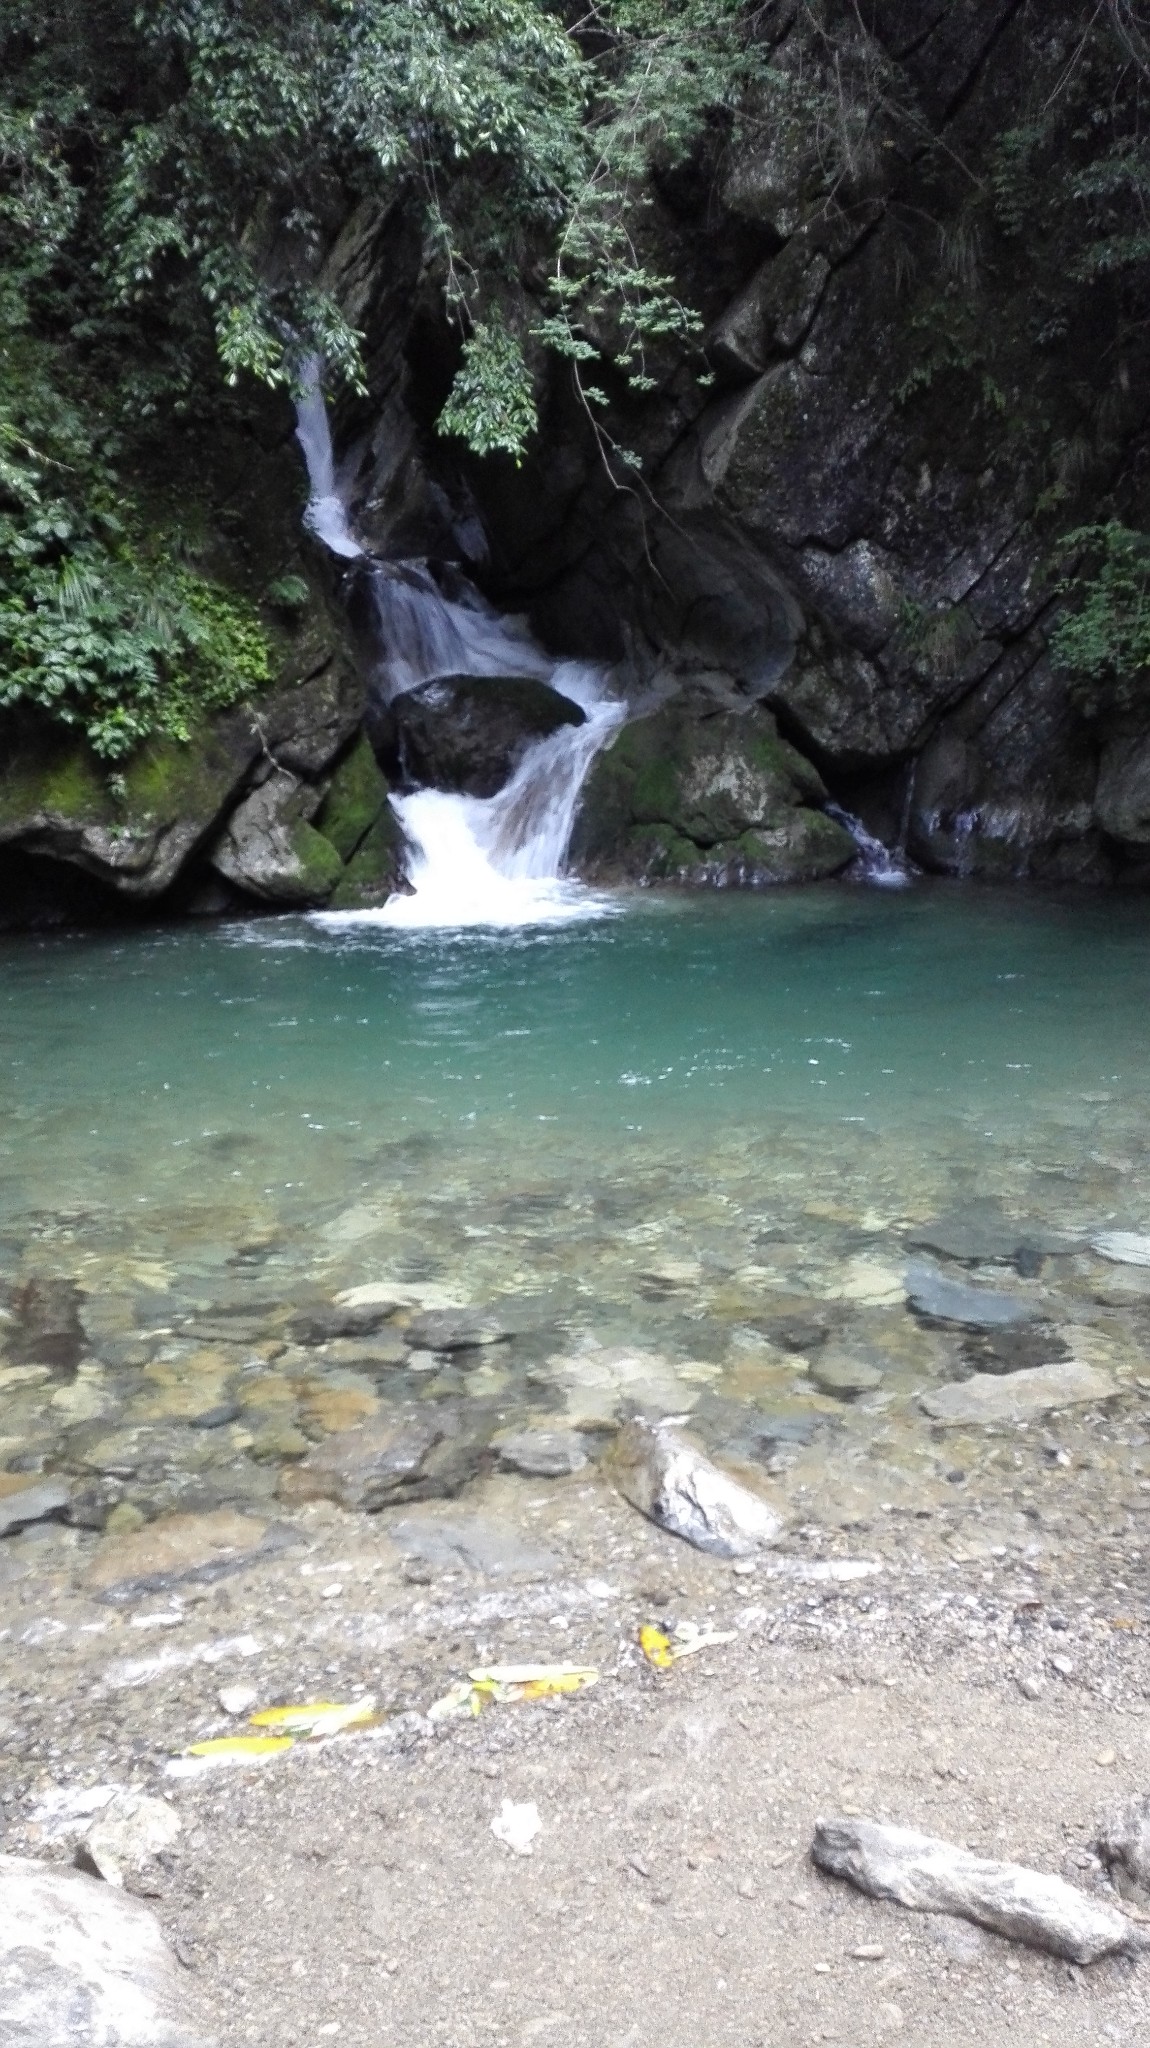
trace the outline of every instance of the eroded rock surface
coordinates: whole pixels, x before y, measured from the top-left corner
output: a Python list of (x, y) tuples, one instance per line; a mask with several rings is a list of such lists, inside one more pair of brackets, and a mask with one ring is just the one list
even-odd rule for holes
[(187, 1993), (174, 1959), (149, 1908), (95, 1877), (10, 1856), (0, 1856), (0, 2035), (7, 2048), (210, 2048), (204, 2038), (186, 2023)]

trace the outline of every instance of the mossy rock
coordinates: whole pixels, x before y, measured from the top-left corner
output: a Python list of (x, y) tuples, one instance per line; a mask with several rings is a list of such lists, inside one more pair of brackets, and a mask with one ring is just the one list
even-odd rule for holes
[(302, 821), (289, 832), (290, 845), (299, 869), (299, 901), (327, 901), (343, 874), (344, 866), (338, 851), (329, 839), (309, 823)]
[[(653, 715), (630, 723), (597, 763), (587, 784), (572, 843), (573, 865), (599, 874), (613, 867), (649, 878), (715, 879), (726, 882), (772, 880), (833, 871), (851, 857), (849, 835), (806, 803), (823, 801), (827, 793), (816, 769), (779, 735), (773, 714), (759, 706), (735, 714), (690, 699), (676, 700)], [(744, 844), (748, 834), (762, 835), (762, 846)]]
[(383, 812), (388, 796), (388, 785), (367, 739), (362, 736), (337, 769), (315, 822), (317, 827), (336, 848), (343, 862), (349, 863)]
[(345, 867), (328, 902), (328, 908), (342, 910), (380, 907), (399, 885), (402, 862), (402, 834), (390, 808), (385, 808), (368, 832)]

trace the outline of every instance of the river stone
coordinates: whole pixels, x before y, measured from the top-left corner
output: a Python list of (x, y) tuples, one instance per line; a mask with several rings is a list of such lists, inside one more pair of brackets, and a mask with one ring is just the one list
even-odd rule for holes
[(542, 1478), (556, 1478), (573, 1474), (585, 1468), (588, 1462), (583, 1440), (577, 1432), (564, 1430), (526, 1430), (496, 1440), (496, 1446), (502, 1466), (527, 1476)]
[(74, 1371), (86, 1346), (86, 1337), (78, 1314), (84, 1296), (74, 1283), (64, 1279), (33, 1278), (12, 1292), (11, 1308), (15, 1321), (5, 1345), (8, 1360), (15, 1364), (42, 1364), (58, 1371)]
[(1091, 1240), (1091, 1248), (1102, 1256), (1116, 1263), (1142, 1267), (1150, 1267), (1150, 1234), (1114, 1231), (1100, 1233)]
[(366, 1338), (339, 1338), (331, 1340), (324, 1353), (324, 1363), (370, 1374), (389, 1370), (403, 1362), (408, 1355), (407, 1341), (399, 1331), (386, 1329)]
[(665, 1416), (684, 1414), (698, 1399), (698, 1387), (687, 1386), (678, 1378), (673, 1363), (663, 1354), (619, 1347), (606, 1347), (547, 1358), (544, 1370), (548, 1378), (564, 1392), (566, 1417), (573, 1428), (610, 1428), (620, 1412)]
[(822, 1392), (843, 1399), (852, 1399), (861, 1394), (875, 1390), (882, 1384), (883, 1374), (881, 1370), (859, 1359), (838, 1353), (824, 1353), (810, 1365), (810, 1377)]
[(711, 1452), (725, 1455), (735, 1460), (767, 1463), (781, 1444), (806, 1446), (813, 1440), (819, 1419), (809, 1413), (786, 1413), (766, 1411), (707, 1389), (701, 1396), (691, 1415), (692, 1430), (698, 1432)]
[(816, 1866), (831, 1875), (845, 1879), (873, 1898), (892, 1901), (918, 1912), (953, 1914), (989, 1928), (996, 1933), (1085, 1966), (1105, 1956), (1141, 1952), (1150, 1947), (1150, 1936), (1111, 1906), (1091, 1898), (1060, 1878), (1015, 1864), (987, 1860), (940, 1839), (895, 1826), (863, 1820), (838, 1818), (816, 1821), (811, 1854)]
[(66, 1480), (54, 1478), (41, 1478), (34, 1475), (0, 1473), (0, 1537), (36, 1523), (64, 1515), (69, 1507), (71, 1488)]
[(920, 1407), (933, 1420), (947, 1424), (1008, 1424), (1031, 1420), (1053, 1410), (1111, 1398), (1120, 1390), (1108, 1375), (1079, 1360), (1068, 1361), (1024, 1369), (1004, 1376), (979, 1375), (920, 1395)]
[(985, 1328), (1029, 1322), (1040, 1318), (1038, 1305), (1009, 1294), (960, 1281), (945, 1275), (924, 1262), (915, 1262), (906, 1270), (905, 1285), (909, 1306), (916, 1314), (932, 1319)]
[(1142, 1794), (1134, 1798), (1102, 1830), (1095, 1845), (1098, 1853), (1107, 1866), (1112, 1883), (1122, 1895), (1145, 1906), (1150, 1906), (1150, 1795)]
[(997, 1203), (987, 1201), (959, 1206), (910, 1232), (905, 1240), (911, 1248), (929, 1251), (965, 1264), (1000, 1263), (1029, 1266), (1049, 1256), (1064, 1255), (1076, 1249), (1074, 1241), (1043, 1226), (1009, 1218)]
[(372, 1513), (402, 1501), (453, 1497), (477, 1470), (485, 1447), (483, 1438), (463, 1429), (458, 1415), (448, 1406), (439, 1403), (433, 1414), (408, 1412), (376, 1417), (361, 1427), (331, 1435), (300, 1463), (284, 1470), (279, 1479), (279, 1498), (294, 1506), (316, 1499), (329, 1499), (348, 1509)]
[(509, 1338), (513, 1333), (492, 1312), (476, 1308), (430, 1310), (415, 1316), (407, 1326), (405, 1333), (408, 1343), (414, 1348), (443, 1352), (489, 1346)]
[(397, 1521), (388, 1532), (404, 1554), (437, 1568), (453, 1570), (462, 1565), (483, 1577), (496, 1579), (514, 1576), (535, 1577), (548, 1576), (561, 1570), (561, 1558), (545, 1547), (524, 1541), (517, 1531), (489, 1515), (451, 1515), (448, 1519), (429, 1514)]
[(207, 2041), (187, 2024), (188, 1989), (151, 1911), (141, 1902), (88, 1875), (3, 1854), (0, 1858), (0, 2036), (5, 2048), (208, 2048)]
[(1025, 1324), (990, 1330), (968, 1331), (963, 1335), (960, 1345), (961, 1358), (970, 1372), (1001, 1375), (1068, 1360), (1072, 1354), (1064, 1340), (1045, 1326), (1038, 1324)]
[(133, 1790), (119, 1791), (105, 1806), (76, 1847), (75, 1866), (121, 1889), (126, 1875), (140, 1877), (175, 1840), (181, 1830), (180, 1817), (168, 1801)]
[(110, 1535), (99, 1545), (85, 1575), (89, 1588), (119, 1598), (129, 1598), (135, 1591), (156, 1590), (188, 1581), (207, 1580), (232, 1572), (253, 1559), (264, 1544), (268, 1523), (224, 1507), (205, 1513), (179, 1513), (161, 1517), (145, 1527), (122, 1536)]
[(782, 1517), (766, 1502), (713, 1464), (696, 1444), (671, 1423), (651, 1423), (636, 1417), (620, 1433), (607, 1459), (609, 1471), (623, 1497), (658, 1525), (697, 1548), (724, 1557), (744, 1557), (778, 1541), (786, 1528)]
[(337, 1339), (366, 1337), (378, 1331), (401, 1306), (400, 1301), (385, 1297), (362, 1305), (321, 1304), (298, 1310), (289, 1321), (286, 1333), (292, 1342), (306, 1346), (316, 1346)]
[(506, 785), (530, 746), (564, 727), (581, 727), (587, 717), (581, 707), (541, 680), (529, 677), (450, 675), (434, 679), (395, 697), (374, 726), (373, 740), (386, 772), (404, 789), (430, 788), (484, 798), (491, 797)]

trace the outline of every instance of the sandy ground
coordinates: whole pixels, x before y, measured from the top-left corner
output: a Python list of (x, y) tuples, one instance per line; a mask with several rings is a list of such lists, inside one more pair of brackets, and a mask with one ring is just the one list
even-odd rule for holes
[[(696, 1553), (647, 1525), (602, 1484), (501, 1479), (470, 1498), (367, 1519), (316, 1506), (282, 1532), (287, 1546), (221, 1578), (97, 1597), (89, 1551), (63, 1530), (5, 1545), (0, 1600), (0, 1762), (6, 1851), (68, 1859), (75, 1838), (50, 1817), (55, 1789), (132, 1782), (172, 1798), (184, 1831), (148, 1889), (185, 1967), (188, 2013), (220, 2047), (501, 2048), (554, 2040), (601, 2048), (911, 2041), (933, 2048), (1150, 2040), (1150, 1962), (1076, 1969), (951, 1921), (868, 1901), (810, 1866), (814, 1817), (838, 1811), (894, 1820), (1045, 1868), (1112, 1898), (1089, 1847), (1097, 1827), (1131, 1792), (1150, 1789), (1150, 1593), (1143, 1564), (1118, 1577), (1112, 1537), (1036, 1562), (1032, 1525), (986, 1529), (955, 1556), (912, 1519), (889, 1515), (870, 1533), (809, 1530), (750, 1573)], [(165, 1766), (187, 1742), (234, 1729), (217, 1702), (221, 1686), (250, 1684), (259, 1702), (375, 1693), (386, 1716), (377, 1730), (295, 1749), (260, 1766), (172, 1778)], [(593, 1662), (603, 1678), (573, 1700), (490, 1707), (479, 1719), (428, 1726), (426, 1707), (474, 1663), (531, 1657)], [(643, 1663), (634, 1635), (651, 1618), (733, 1629), (734, 1640), (660, 1673)], [(514, 1855), (490, 1830), (504, 1800), (536, 1803), (542, 1825), (530, 1855)], [(850, 1558), (882, 1566), (863, 1580), (815, 1575)]]

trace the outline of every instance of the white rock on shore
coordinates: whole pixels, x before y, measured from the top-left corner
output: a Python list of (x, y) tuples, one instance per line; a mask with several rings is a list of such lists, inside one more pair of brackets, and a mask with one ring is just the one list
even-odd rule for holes
[(0, 2039), (6, 2048), (210, 2048), (186, 2026), (180, 2012), (187, 1995), (157, 1922), (147, 1907), (95, 1878), (22, 1858), (0, 1855)]
[(1054, 1954), (1081, 1966), (1108, 1956), (1150, 1950), (1150, 1935), (1115, 1909), (1094, 1900), (1059, 1878), (1018, 1865), (980, 1858), (945, 1841), (905, 1829), (864, 1820), (839, 1818), (817, 1820), (811, 1854), (816, 1865), (828, 1874), (845, 1879), (870, 1896), (923, 1912), (952, 1914), (975, 1922), (1001, 1935)]
[(672, 1422), (651, 1423), (637, 1417), (620, 1432), (609, 1459), (610, 1471), (623, 1496), (656, 1524), (698, 1548), (725, 1557), (745, 1557), (781, 1539), (786, 1522), (767, 1502), (713, 1465), (696, 1445)]

